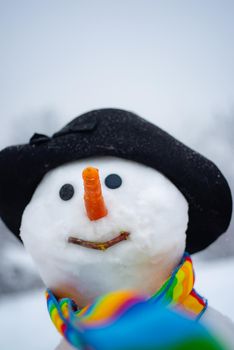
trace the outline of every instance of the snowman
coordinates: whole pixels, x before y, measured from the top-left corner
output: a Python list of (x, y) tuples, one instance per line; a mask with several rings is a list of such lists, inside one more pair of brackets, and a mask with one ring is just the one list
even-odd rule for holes
[[(188, 255), (202, 250), (216, 240), (227, 228), (231, 219), (232, 202), (230, 190), (224, 177), (214, 164), (199, 154), (190, 149), (156, 126), (130, 112), (114, 109), (103, 109), (93, 111), (78, 117), (51, 137), (35, 133), (28, 144), (9, 147), (1, 151), (0, 156), (1, 171), (0, 178), (0, 213), (3, 220), (12, 232), (20, 239), (35, 261), (41, 276), (48, 289), (48, 297), (58, 301), (67, 298), (71, 300), (81, 309), (94, 302), (97, 297), (120, 290), (134, 290), (144, 295), (157, 296), (164, 291), (163, 299), (168, 298), (168, 285), (174, 285), (170, 293), (175, 300), (167, 300), (167, 304), (182, 308), (190, 316), (209, 327), (226, 345), (227, 349), (234, 349), (234, 324), (218, 312), (207, 306), (207, 301), (196, 293), (193, 288), (194, 278), (191, 258)], [(66, 341), (62, 341), (58, 349), (73, 349)]]

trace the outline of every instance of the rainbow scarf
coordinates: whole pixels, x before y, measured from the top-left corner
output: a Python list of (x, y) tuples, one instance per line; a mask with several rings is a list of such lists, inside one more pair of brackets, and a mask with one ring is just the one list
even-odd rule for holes
[[(207, 307), (207, 301), (203, 298), (193, 289), (194, 281), (194, 274), (192, 261), (189, 255), (185, 253), (180, 264), (168, 279), (156, 293), (151, 297), (140, 294), (134, 291), (122, 291), (112, 292), (100, 297), (92, 304), (81, 309), (69, 298), (56, 299), (50, 290), (46, 290), (47, 304), (48, 310), (52, 321), (57, 329), (75, 348), (82, 349), (94, 349), (101, 350), (110, 349), (115, 350), (122, 349), (126, 350), (139, 349), (149, 350), (156, 349), (178, 349), (170, 346), (169, 342), (173, 340), (175, 345), (179, 342), (189, 344), (188, 349), (221, 349), (213, 344), (210, 337), (199, 323), (193, 321), (199, 319), (205, 311)], [(110, 346), (108, 339), (113, 343)], [(168, 331), (170, 331), (170, 337), (168, 337)], [(131, 336), (132, 333), (138, 336)], [(199, 337), (194, 335), (199, 333)]]

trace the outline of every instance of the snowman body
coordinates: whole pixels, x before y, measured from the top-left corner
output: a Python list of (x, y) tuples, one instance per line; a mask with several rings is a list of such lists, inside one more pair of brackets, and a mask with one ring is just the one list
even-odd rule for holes
[[(69, 296), (81, 307), (91, 302), (98, 296), (119, 289), (132, 289), (151, 295), (162, 285), (179, 263), (185, 249), (186, 233), (189, 218), (188, 213), (188, 203), (181, 193), (166, 177), (150, 167), (134, 162), (113, 157), (96, 157), (74, 162), (58, 167), (47, 174), (37, 188), (23, 215), (21, 227), (21, 237), (26, 248), (34, 259), (44, 282), (59, 297)], [(89, 167), (99, 168), (99, 178), (103, 197), (107, 211), (103, 216), (95, 220), (90, 220), (84, 201), (85, 193), (82, 172)], [(234, 348), (234, 326), (232, 322), (216, 311), (208, 307), (200, 321), (206, 325), (220, 338), (227, 344), (230, 349)], [(70, 237), (86, 242), (101, 243), (109, 242), (119, 236), (123, 231), (129, 234), (126, 238), (103, 250), (74, 243)], [(63, 340), (57, 349), (69, 349), (70, 345)]]

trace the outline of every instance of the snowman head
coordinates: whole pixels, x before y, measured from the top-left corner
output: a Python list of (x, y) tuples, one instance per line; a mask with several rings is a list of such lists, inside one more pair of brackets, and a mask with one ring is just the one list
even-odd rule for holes
[(115, 289), (128, 288), (134, 288), (148, 292), (154, 292), (168, 276), (179, 261), (184, 251), (188, 218), (188, 203), (180, 191), (163, 175), (151, 168), (135, 162), (112, 157), (98, 157), (78, 161), (61, 166), (47, 173), (35, 191), (31, 200), (24, 212), (21, 227), (21, 237), (26, 248), (31, 254), (35, 260), (46, 285), (60, 293), (64, 288), (75, 291), (79, 298), (79, 302), (89, 300), (98, 295)]
[[(120, 288), (138, 288), (152, 293), (171, 272), (183, 253), (186, 240), (186, 250), (190, 253), (199, 252), (217, 239), (228, 228), (232, 211), (232, 201), (230, 189), (223, 175), (213, 163), (189, 148), (156, 126), (130, 112), (114, 109), (102, 109), (87, 113), (75, 119), (51, 137), (34, 133), (28, 144), (9, 147), (0, 152), (0, 215), (11, 231), (19, 238), (20, 233), (26, 247), (34, 257), (46, 284), (64, 295), (78, 296), (78, 302), (84, 303), (103, 292)], [(90, 184), (90, 177), (94, 173), (96, 187)]]

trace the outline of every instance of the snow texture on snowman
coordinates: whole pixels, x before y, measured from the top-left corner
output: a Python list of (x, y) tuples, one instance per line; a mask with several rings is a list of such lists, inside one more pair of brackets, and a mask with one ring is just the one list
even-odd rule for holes
[[(4, 222), (15, 235), (23, 241), (25, 247), (31, 254), (47, 287), (48, 308), (57, 312), (54, 323), (69, 342), (69, 336), (66, 332), (69, 320), (62, 303), (74, 313), (85, 323), (89, 316), (82, 317), (82, 308), (95, 302), (96, 298), (104, 295), (103, 308), (112, 300), (116, 311), (127, 300), (131, 306), (139, 307), (139, 301), (162, 300), (168, 309), (183, 310), (185, 315), (208, 326), (225, 344), (227, 349), (234, 349), (234, 324), (224, 316), (207, 306), (207, 301), (196, 293), (193, 287), (194, 279), (191, 259), (185, 251), (191, 254), (204, 249), (226, 231), (231, 218), (232, 204), (230, 189), (223, 175), (213, 163), (184, 145), (156, 126), (130, 112), (114, 109), (103, 109), (89, 112), (75, 119), (51, 137), (35, 133), (28, 144), (9, 147), (0, 152), (0, 213)], [(63, 341), (58, 349), (71, 348), (67, 342)], [(113, 344), (106, 349), (116, 349)], [(141, 295), (151, 296), (144, 300)], [(136, 292), (116, 292), (124, 290)]]

